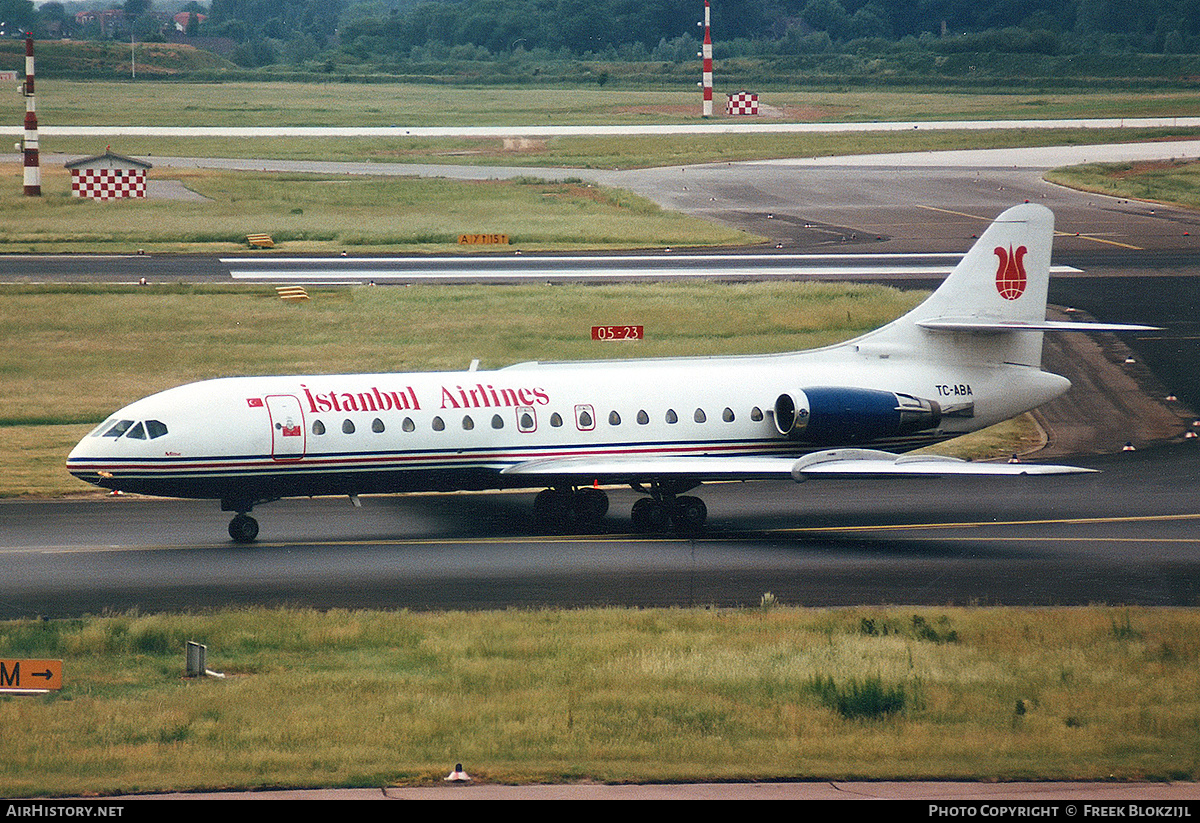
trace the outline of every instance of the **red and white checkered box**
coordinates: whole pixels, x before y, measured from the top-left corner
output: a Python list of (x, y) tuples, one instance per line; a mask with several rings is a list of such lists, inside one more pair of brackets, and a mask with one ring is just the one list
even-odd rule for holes
[(146, 196), (146, 174), (141, 170), (99, 169), (72, 169), (72, 192), (74, 196), (100, 200)]
[(758, 95), (755, 93), (740, 92), (727, 95), (727, 101), (726, 114), (731, 115), (757, 115), (759, 111)]

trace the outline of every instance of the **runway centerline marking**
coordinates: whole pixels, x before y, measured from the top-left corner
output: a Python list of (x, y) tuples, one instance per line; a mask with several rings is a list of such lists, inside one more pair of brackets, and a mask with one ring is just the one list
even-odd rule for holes
[[(939, 523), (860, 525), (821, 527), (801, 527), (775, 530), (787, 533), (813, 533), (883, 531), (929, 530), (960, 528), (972, 528), (1051, 525), (1087, 525), (1200, 520), (1200, 514), (1176, 514), (1170, 515), (1047, 519), (1031, 520), (943, 522)], [(1167, 538), (1085, 538), (1100, 540), (1134, 540), (1143, 541), (1158, 540), (1192, 542), (1198, 538), (1185, 539)]]

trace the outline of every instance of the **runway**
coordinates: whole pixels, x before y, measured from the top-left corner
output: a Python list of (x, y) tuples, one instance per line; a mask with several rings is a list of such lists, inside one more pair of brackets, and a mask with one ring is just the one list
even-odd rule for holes
[[(1106, 603), (1195, 606), (1200, 567), (1195, 485), (1200, 465), (1193, 442), (1090, 459), (1103, 473), (1086, 477), (881, 484), (840, 482), (719, 484), (703, 487), (712, 526), (702, 539), (646, 538), (629, 534), (631, 491), (615, 490), (604, 535), (561, 538), (538, 537), (528, 529), (530, 494), (439, 495), (368, 498), (360, 510), (343, 500), (284, 501), (255, 509), (262, 525), (259, 545), (233, 547), (216, 503), (100, 498), (83, 501), (0, 501), (0, 617), (61, 617), (107, 610), (204, 608), (255, 603), (345, 607), (473, 608), (605, 605), (755, 605), (768, 590), (786, 604), (821, 606), (883, 603), (1021, 605)], [(1052, 299), (1083, 307), (1103, 320), (1160, 323), (1164, 314), (1179, 322), (1159, 358), (1195, 378), (1198, 355), (1191, 328), (1200, 262), (1195, 213), (1070, 192), (1042, 182), (1043, 163), (1102, 154), (1092, 146), (1021, 158), (1018, 152), (956, 160), (954, 154), (894, 167), (867, 158), (852, 166), (824, 160), (587, 173), (596, 180), (636, 190), (671, 208), (722, 221), (770, 238), (780, 249), (756, 251), (736, 277), (823, 267), (825, 277), (892, 277), (915, 288), (931, 286), (997, 212), (1025, 198), (1051, 206), (1058, 219)], [(180, 276), (231, 281), (249, 258), (14, 259), (0, 257), (0, 280)], [(648, 280), (679, 264), (685, 254), (637, 254)], [(435, 167), (441, 175), (503, 175), (504, 170)], [(357, 261), (347, 265), (399, 272), (394, 261)], [(1160, 154), (1200, 153), (1190, 144), (1154, 146)], [(269, 257), (258, 273), (304, 266)], [(719, 261), (686, 254), (709, 277)], [(610, 273), (625, 266), (593, 261)]]
[(136, 608), (153, 611), (258, 604), (343, 608), (463, 609), (604, 606), (754, 606), (767, 591), (784, 604), (811, 606), (884, 604), (1045, 606), (1103, 603), (1194, 607), (1200, 582), (1200, 511), (1195, 507), (1194, 484), (1200, 473), (1200, 446), (1183, 445), (1084, 460), (1102, 473), (1068, 477), (861, 482), (829, 481), (712, 484), (702, 489), (712, 524), (700, 539), (633, 535), (627, 516), (634, 492), (612, 489), (613, 506), (600, 535), (540, 536), (530, 529), (531, 494), (447, 494), (365, 498), (357, 509), (346, 498), (284, 501), (258, 508), (261, 542), (247, 547), (228, 543), (224, 516), (214, 502), (104, 498), (81, 501), (0, 501), (0, 617), (60, 617)]

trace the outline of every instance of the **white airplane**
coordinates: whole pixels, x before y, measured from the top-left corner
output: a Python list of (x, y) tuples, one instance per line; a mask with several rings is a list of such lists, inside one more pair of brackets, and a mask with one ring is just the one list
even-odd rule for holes
[(845, 343), (809, 351), (762, 355), (568, 363), (524, 363), (492, 371), (433, 373), (237, 377), (202, 381), (151, 395), (119, 410), (80, 442), (66, 460), (71, 474), (104, 488), (160, 496), (219, 499), (223, 510), (235, 513), (228, 530), (235, 542), (253, 542), (259, 534), (252, 507), (285, 497), (418, 491), (543, 488), (534, 501), (535, 520), (543, 527), (586, 529), (606, 515), (609, 501), (599, 485), (628, 484), (645, 494), (631, 509), (638, 530), (695, 529), (707, 518), (701, 498), (683, 494), (706, 481), (787, 477), (995, 474), (1056, 474), (1085, 471), (1068, 466), (967, 462), (945, 457), (899, 454), (995, 424), (1047, 402), (1069, 389), (1069, 380), (1040, 369), (1043, 331), (1136, 331), (1152, 327), (1047, 321), (1045, 317), (1054, 217), (1044, 206), (1025, 204), (1008, 209), (995, 220), (936, 291), (918, 307), (888, 325)]

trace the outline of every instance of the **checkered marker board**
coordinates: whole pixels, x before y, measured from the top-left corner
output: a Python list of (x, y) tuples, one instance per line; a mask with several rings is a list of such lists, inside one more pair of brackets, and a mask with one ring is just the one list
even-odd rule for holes
[(739, 93), (727, 95), (727, 102), (726, 113), (729, 115), (757, 115), (759, 111), (758, 95), (753, 93), (739, 92)]
[(72, 169), (72, 192), (74, 196), (102, 200), (146, 196), (146, 181), (145, 172), (137, 170), (91, 169)]

